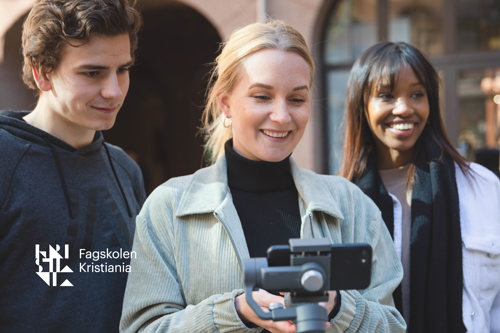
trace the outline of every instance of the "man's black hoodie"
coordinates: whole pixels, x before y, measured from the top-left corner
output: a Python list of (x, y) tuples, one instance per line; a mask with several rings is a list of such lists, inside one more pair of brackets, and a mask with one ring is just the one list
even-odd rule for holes
[(0, 332), (117, 332), (127, 274), (127, 269), (135, 226), (135, 218), (145, 198), (144, 187), (140, 168), (118, 147), (105, 143), (102, 134), (97, 132), (92, 143), (84, 148), (76, 149), (59, 139), (25, 122), (22, 118), (27, 112), (0, 112)]

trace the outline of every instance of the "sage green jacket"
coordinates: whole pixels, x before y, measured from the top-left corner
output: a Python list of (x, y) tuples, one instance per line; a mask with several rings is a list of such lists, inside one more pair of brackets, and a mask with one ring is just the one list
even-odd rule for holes
[[(259, 332), (260, 328), (248, 328), (240, 320), (234, 307), (234, 298), (243, 292), (244, 261), (250, 258), (242, 227), (227, 183), (226, 162), (224, 156), (213, 165), (188, 176), (173, 178), (157, 188), (149, 197), (138, 216), (133, 249), (137, 254), (132, 259), (125, 295), (120, 329), (124, 332)], [(342, 178), (329, 175), (320, 175), (298, 167), (292, 162), (292, 175), (297, 188), (301, 219), (301, 238), (327, 237), (334, 243), (369, 243), (373, 249), (372, 274), (371, 284), (366, 290), (354, 291), (341, 291), (341, 307), (339, 312), (332, 320), (328, 332), (404, 332), (406, 326), (402, 317), (393, 305), (392, 293), (402, 280), (402, 268), (391, 239), (376, 205), (353, 184)]]

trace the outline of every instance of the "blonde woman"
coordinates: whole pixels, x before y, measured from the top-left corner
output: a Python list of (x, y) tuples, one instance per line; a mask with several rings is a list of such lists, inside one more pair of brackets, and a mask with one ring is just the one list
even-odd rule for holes
[[(243, 264), (246, 259), (265, 256), (266, 249), (273, 244), (286, 244), (289, 238), (328, 237), (332, 243), (366, 242), (372, 246), (374, 252), (371, 284), (366, 290), (330, 291), (328, 302), (323, 303), (330, 320), (324, 323), (329, 332), (355, 331), (364, 332), (403, 332), (406, 325), (393, 305), (392, 293), (401, 280), (402, 268), (378, 209), (359, 189), (341, 177), (319, 175), (297, 167), (290, 156), (302, 136), (310, 115), (314, 64), (303, 37), (293, 28), (279, 20), (266, 23), (255, 23), (236, 31), (225, 45), (217, 59), (204, 117), (207, 140), (206, 152), (214, 164), (188, 176), (171, 179), (152, 192), (138, 218), (134, 247), (138, 257), (133, 260), (126, 291), (121, 327), (124, 332), (147, 331), (181, 332), (258, 332), (264, 329), (273, 332), (295, 332), (295, 324), (285, 321), (260, 320), (246, 302), (243, 287)], [(266, 308), (273, 302), (283, 303), (283, 297), (260, 290), (253, 293), (253, 297), (261, 307)]]

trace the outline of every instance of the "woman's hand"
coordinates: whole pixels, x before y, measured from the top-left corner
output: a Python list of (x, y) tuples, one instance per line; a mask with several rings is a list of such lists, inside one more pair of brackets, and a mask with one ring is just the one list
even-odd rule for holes
[(318, 304), (322, 306), (327, 310), (327, 314), (330, 314), (333, 309), (334, 308), (336, 299), (337, 293), (336, 291), (328, 291), (329, 296), (329, 300), (326, 302), (321, 302)]
[[(263, 320), (258, 317), (246, 301), (245, 294), (241, 294), (235, 298), (235, 306), (238, 314), (243, 322), (250, 323), (263, 328), (273, 333), (277, 332), (296, 333), (296, 326), (290, 321), (281, 321)], [(265, 290), (259, 289), (258, 291), (254, 291), (252, 295), (257, 304), (265, 311), (268, 312), (269, 303), (279, 303), (284, 305), (284, 299), (283, 297), (271, 294)], [(322, 306), (330, 313), (334, 307), (337, 293), (334, 291), (329, 291), (329, 301), (318, 303)], [(327, 322), (325, 324), (325, 328), (329, 327), (331, 323)]]
[[(280, 321), (264, 320), (260, 319), (246, 301), (245, 292), (235, 298), (235, 304), (236, 310), (239, 316), (244, 323), (250, 323), (263, 328), (273, 333), (295, 333), (296, 331), (295, 325), (289, 321)], [(284, 305), (284, 298), (280, 296), (274, 295), (262, 289), (252, 292), (252, 296), (255, 301), (264, 311), (268, 312), (268, 306), (272, 303), (280, 303)]]

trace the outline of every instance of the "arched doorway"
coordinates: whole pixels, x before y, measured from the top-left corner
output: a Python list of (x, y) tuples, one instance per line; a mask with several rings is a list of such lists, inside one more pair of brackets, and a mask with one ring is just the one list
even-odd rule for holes
[(145, 175), (148, 192), (169, 178), (194, 172), (202, 166), (202, 139), (198, 134), (206, 87), (210, 68), (209, 64), (214, 61), (221, 39), (213, 26), (199, 13), (188, 6), (178, 3), (171, 3), (161, 7), (142, 11), (144, 23), (139, 42), (139, 47), (136, 57), (136, 65), (131, 72), (131, 84), (127, 98), (114, 127), (105, 133), (106, 140), (121, 147), (130, 153), (136, 155)]

